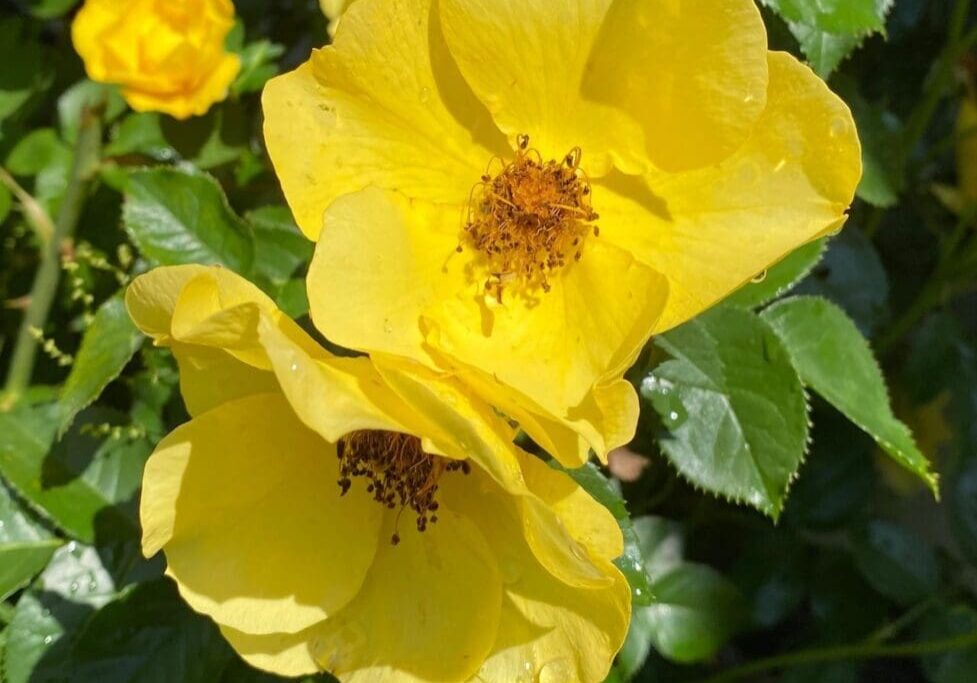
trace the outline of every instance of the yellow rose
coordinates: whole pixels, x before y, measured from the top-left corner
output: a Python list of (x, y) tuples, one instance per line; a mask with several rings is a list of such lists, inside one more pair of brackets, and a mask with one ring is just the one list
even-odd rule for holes
[(239, 58), (225, 50), (224, 42), (234, 23), (234, 8), (231, 0), (133, 0), (127, 3), (116, 0), (86, 0), (72, 24), (72, 39), (90, 78), (96, 81), (119, 85), (127, 102), (134, 110), (163, 112), (180, 119), (205, 114), (213, 104), (224, 99), (240, 68)]
[(850, 111), (810, 70), (785, 53), (768, 52), (765, 29), (753, 0), (438, 0), (358, 0), (345, 14), (334, 41), (295, 71), (271, 81), (264, 92), (266, 142), (286, 195), (304, 233), (319, 242), (308, 280), (312, 315), (327, 338), (349, 348), (400, 355), (459, 374), (566, 464), (580, 464), (591, 446), (601, 456), (633, 435), (639, 406), (633, 388), (620, 378), (651, 335), (674, 327), (717, 302), (797, 247), (841, 228), (861, 173), (860, 148)]
[(514, 446), (511, 426), (453, 380), (402, 360), (332, 357), (250, 283), (224, 269), (190, 266), (158, 269), (137, 279), (127, 291), (127, 307), (140, 329), (174, 352), (180, 367), (182, 392), (192, 419), (162, 440), (146, 466), (141, 504), (144, 554), (165, 551), (169, 573), (192, 608), (212, 617), (235, 649), (252, 665), (287, 677), (329, 670), (342, 681), (511, 683), (515, 681), (602, 682), (627, 632), (631, 589), (611, 561), (622, 552), (622, 538), (614, 518), (566, 476)]

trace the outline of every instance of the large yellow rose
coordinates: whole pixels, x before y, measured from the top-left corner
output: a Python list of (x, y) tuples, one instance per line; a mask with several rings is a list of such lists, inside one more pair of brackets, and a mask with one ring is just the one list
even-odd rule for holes
[(224, 99), (240, 68), (239, 58), (225, 50), (224, 41), (234, 24), (234, 8), (231, 0), (86, 0), (72, 24), (72, 39), (90, 78), (96, 81), (120, 85), (127, 103), (135, 110), (162, 112), (181, 119), (206, 113), (213, 104)]
[(171, 575), (191, 607), (212, 617), (235, 649), (254, 666), (287, 676), (328, 670), (343, 681), (600, 683), (606, 674), (630, 622), (630, 589), (611, 561), (622, 552), (622, 537), (613, 517), (566, 476), (513, 446), (511, 426), (452, 380), (400, 360), (332, 357), (251, 284), (223, 269), (189, 266), (158, 269), (137, 279), (127, 291), (127, 307), (139, 327), (177, 356), (182, 391), (192, 419), (162, 440), (146, 466), (142, 498), (143, 550), (148, 557), (163, 549)]
[(634, 434), (638, 399), (621, 377), (649, 337), (693, 317), (804, 243), (840, 228), (860, 177), (860, 147), (849, 110), (810, 70), (786, 54), (768, 52), (764, 26), (753, 0), (359, 0), (348, 8), (332, 45), (314, 53), (308, 64), (269, 83), (264, 95), (266, 141), (284, 191), (302, 229), (319, 244), (308, 282), (313, 318), (329, 339), (345, 347), (407, 356), (432, 367), (450, 368), (514, 418), (539, 442), (570, 465), (584, 459), (589, 445), (602, 455)]

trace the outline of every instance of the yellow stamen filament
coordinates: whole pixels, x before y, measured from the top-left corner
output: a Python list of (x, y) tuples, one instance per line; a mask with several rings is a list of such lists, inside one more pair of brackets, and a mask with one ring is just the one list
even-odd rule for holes
[[(420, 439), (412, 435), (378, 430), (353, 431), (337, 443), (337, 453), (340, 460), (340, 480), (341, 495), (346, 495), (352, 486), (352, 477), (364, 477), (369, 481), (367, 492), (373, 495), (375, 501), (390, 509), (410, 507), (417, 514), (416, 527), (419, 532), (425, 531), (428, 524), (437, 522), (438, 503), (436, 499), (440, 478), (445, 472), (460, 471), (465, 475), (471, 471), (468, 463), (429, 454), (423, 451)], [(401, 540), (396, 531), (390, 541), (395, 545)]]
[(581, 260), (585, 238), (590, 234), (599, 235), (599, 229), (593, 224), (599, 217), (590, 204), (591, 186), (580, 167), (581, 151), (575, 148), (561, 161), (542, 162), (540, 154), (529, 146), (529, 137), (519, 136), (516, 157), (493, 177), (486, 173), (472, 191), (464, 237), (458, 251), (463, 251), (465, 242), (484, 257), (489, 275), (485, 283), (486, 291), (495, 293), (501, 302), (504, 287), (511, 282), (519, 282), (529, 290), (540, 288), (546, 293), (551, 289), (550, 275), (571, 261)]

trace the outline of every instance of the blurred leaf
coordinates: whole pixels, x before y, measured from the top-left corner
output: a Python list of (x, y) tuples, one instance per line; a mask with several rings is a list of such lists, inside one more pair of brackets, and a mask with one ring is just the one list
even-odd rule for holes
[(842, 643), (846, 644), (865, 637), (878, 628), (888, 616), (890, 605), (877, 594), (871, 585), (867, 584), (853, 564), (850, 555), (839, 552), (827, 551), (823, 549), (814, 555), (814, 562), (810, 576), (811, 610), (816, 620), (821, 639), (829, 643)]
[(45, 19), (51, 19), (60, 17), (66, 14), (78, 4), (79, 0), (28, 0), (28, 6), (31, 14), (37, 17)]
[(851, 108), (856, 121), (862, 147), (863, 175), (857, 190), (858, 197), (877, 207), (890, 208), (896, 205), (901, 181), (898, 176), (896, 154), (902, 133), (901, 123), (892, 113), (879, 104), (869, 104), (853, 86), (840, 90), (845, 100)]
[(13, 199), (11, 192), (6, 185), (0, 184), (0, 225), (4, 222), (8, 216), (12, 207)]
[(804, 527), (820, 530), (836, 529), (851, 522), (869, 503), (875, 475), (872, 453), (874, 441), (837, 411), (828, 409), (816, 412), (813, 421), (814, 425), (812, 450), (793, 487), (785, 515), (786, 520)]
[(164, 137), (161, 126), (161, 115), (154, 112), (134, 112), (123, 118), (113, 130), (111, 140), (103, 150), (106, 157), (117, 157), (137, 154), (146, 156), (158, 161), (170, 161), (178, 157), (177, 153)]
[(72, 637), (97, 608), (105, 604), (114, 596), (116, 588), (112, 576), (95, 549), (72, 542), (58, 550), (50, 563), (33, 587), (21, 596), (9, 626), (4, 661), (5, 683), (50, 683), (72, 680), (73, 670), (70, 654)]
[(173, 681), (184, 683), (209, 683), (216, 680), (232, 657), (232, 653), (215, 625), (207, 618), (193, 613), (180, 597), (173, 583), (168, 579), (159, 579), (136, 587), (103, 607), (90, 618), (74, 644), (72, 654), (72, 681), (79, 683), (166, 683)]
[(779, 683), (858, 683), (859, 677), (859, 670), (856, 664), (848, 662), (837, 662), (833, 663), (809, 665), (791, 668), (785, 672)]
[(310, 262), (315, 245), (301, 233), (295, 223), (290, 210), (285, 206), (266, 206), (247, 213), (244, 218), (251, 226), (254, 234), (255, 250), (254, 272), (280, 287), (294, 275), (300, 266)]
[(249, 148), (251, 123), (248, 113), (241, 104), (228, 101), (215, 106), (206, 115), (183, 120), (179, 120), (169, 117), (160, 117), (160, 129), (165, 140), (182, 158), (200, 169), (208, 170), (236, 161)]
[(825, 252), (826, 240), (821, 239), (800, 247), (768, 270), (762, 280), (747, 283), (725, 301), (732, 305), (743, 308), (758, 308), (789, 292), (796, 284), (806, 277), (822, 258)]
[(0, 483), (0, 601), (4, 600), (12, 593), (25, 585), (44, 568), (61, 542), (23, 510), (12, 496), (7, 487)]
[(901, 465), (921, 478), (938, 494), (938, 477), (931, 472), (927, 458), (917, 449), (909, 429), (893, 415), (884, 379), (870, 348), (853, 323), (840, 309), (824, 299), (812, 297), (796, 297), (774, 305), (762, 314), (784, 342), (803, 381), (874, 438), (883, 449)]
[(71, 424), (77, 414), (97, 399), (107, 385), (118, 376), (141, 345), (144, 337), (130, 320), (121, 296), (115, 296), (104, 303), (98, 310), (92, 323), (87, 327), (70, 374), (63, 387), (59, 403), (59, 433), (63, 433)]
[(838, 304), (854, 321), (863, 334), (870, 337), (888, 318), (889, 283), (886, 271), (874, 246), (861, 230), (847, 228), (831, 241), (823, 261), (813, 270), (812, 275), (799, 284), (794, 293), (820, 295)]
[(268, 80), (277, 75), (279, 71), (276, 60), (284, 54), (285, 50), (284, 46), (265, 40), (260, 40), (247, 44), (239, 53), (241, 64), (241, 69), (231, 88), (231, 92), (238, 96), (248, 93), (261, 91)]
[(32, 408), (22, 404), (10, 412), (0, 414), (0, 472), (17, 493), (39, 513), (70, 535), (90, 544), (97, 538), (133, 536), (139, 530), (135, 511), (116, 505), (129, 500), (138, 488), (143, 465), (150, 449), (145, 441), (103, 440), (87, 432), (86, 425), (97, 424), (118, 418), (115, 414), (105, 410), (90, 410), (83, 414), (86, 418), (76, 422), (61, 441), (52, 446), (58, 409), (56, 404)]
[(678, 662), (687, 663), (708, 660), (737, 632), (744, 622), (745, 613), (742, 599), (734, 585), (717, 572), (706, 566), (687, 563), (676, 567), (654, 581), (652, 588), (656, 599), (652, 606), (642, 609), (637, 617), (638, 628), (646, 629), (656, 650), (665, 657)]
[[(977, 646), (964, 649), (922, 657), (922, 667), (927, 679), (931, 683), (973, 683), (977, 666)], [(977, 612), (970, 606), (962, 604), (940, 610), (932, 614), (924, 621), (920, 636), (922, 642), (945, 639), (977, 633)]]
[(143, 254), (161, 265), (175, 265), (193, 263), (223, 265), (239, 273), (248, 273), (253, 257), (253, 242), (248, 227), (231, 209), (221, 187), (212, 177), (182, 170), (161, 168), (134, 172), (130, 176), (123, 214), (125, 228)]
[(0, 21), (0, 63), (3, 67), (0, 71), (0, 122), (19, 113), (22, 108), (46, 90), (53, 79), (53, 72), (45, 56), (45, 46), (33, 35), (25, 35), (24, 25), (18, 18), (5, 18)]
[(722, 306), (656, 339), (656, 343), (675, 358), (660, 365), (642, 384), (642, 392), (658, 412), (669, 433), (660, 439), (660, 446), (678, 471), (694, 485), (732, 500), (748, 503), (776, 520), (782, 510), (788, 488), (806, 452), (808, 426), (806, 401), (801, 383), (779, 338), (762, 319), (747, 311)]
[(620, 493), (595, 464), (589, 463), (579, 469), (564, 469), (556, 460), (551, 460), (550, 464), (553, 468), (564, 472), (578, 483), (587, 493), (611, 512), (620, 526), (624, 541), (624, 553), (613, 562), (628, 580), (632, 590), (632, 603), (639, 606), (650, 605), (654, 598), (650, 584), (650, 579), (645, 569), (641, 550), (626, 503)]
[(950, 483), (947, 499), (946, 511), (952, 532), (963, 555), (973, 566), (977, 567), (977, 458), (971, 457), (964, 461), (962, 469), (949, 479)]
[(848, 54), (858, 46), (866, 36), (884, 31), (885, 19), (893, 4), (893, 0), (762, 0), (763, 4), (771, 8), (783, 17), (813, 67), (823, 78), (827, 78)]
[(779, 529), (753, 532), (745, 540), (745, 546), (738, 551), (732, 577), (746, 598), (750, 611), (750, 622), (755, 628), (770, 629), (783, 621), (798, 608), (806, 594), (807, 560), (804, 545), (794, 536)]
[(64, 140), (69, 143), (75, 143), (81, 122), (82, 113), (87, 108), (102, 107), (102, 112), (101, 116), (103, 123), (109, 123), (113, 121), (127, 110), (127, 105), (116, 86), (109, 85), (88, 80), (82, 80), (64, 92), (58, 100), (58, 115), (61, 129)]
[(21, 176), (34, 176), (53, 165), (70, 165), (72, 154), (70, 147), (63, 142), (56, 131), (51, 128), (40, 128), (32, 131), (18, 141), (8, 154), (5, 164), (8, 171), (14, 175)]
[(867, 581), (882, 594), (904, 605), (909, 605), (921, 601), (935, 592), (939, 582), (939, 566), (933, 549), (913, 533), (903, 527), (884, 521), (874, 521), (852, 535), (852, 550), (857, 566)]
[(277, 298), (276, 303), (281, 310), (291, 318), (296, 319), (303, 317), (309, 314), (309, 303), (306, 285), (306, 280), (299, 278), (294, 278), (289, 280), (282, 285)]

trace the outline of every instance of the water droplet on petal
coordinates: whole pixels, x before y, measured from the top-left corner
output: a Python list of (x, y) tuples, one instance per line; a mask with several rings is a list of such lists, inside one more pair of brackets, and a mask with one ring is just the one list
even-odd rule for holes
[(765, 270), (753, 277), (751, 280), (752, 283), (757, 284), (762, 283), (766, 278), (768, 274), (768, 270)]
[(564, 658), (560, 658), (546, 663), (539, 672), (538, 677), (538, 683), (567, 683), (579, 680), (576, 667), (569, 659)]
[(424, 86), (420, 91), (419, 96), (420, 102), (423, 104), (427, 104), (430, 100), (430, 89)]
[(839, 117), (834, 119), (830, 125), (829, 132), (830, 137), (839, 137), (846, 134), (849, 129), (849, 123), (844, 119)]
[(298, 371), (299, 366), (297, 362), (293, 362), (290, 367), (290, 371), (294, 373)]
[(533, 683), (535, 678), (534, 673), (534, 667), (532, 663), (528, 661), (524, 661), (521, 665), (514, 680), (517, 683)]

